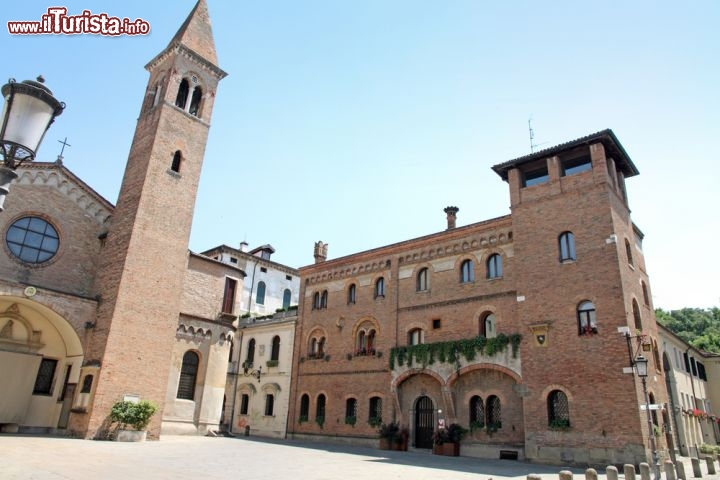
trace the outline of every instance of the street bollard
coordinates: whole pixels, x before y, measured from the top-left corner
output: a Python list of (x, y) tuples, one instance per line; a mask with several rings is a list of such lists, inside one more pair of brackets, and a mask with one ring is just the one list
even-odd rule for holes
[(624, 474), (625, 480), (636, 480), (635, 468), (634, 465), (630, 464), (625, 464), (623, 467)]
[(640, 476), (641, 480), (651, 480), (650, 467), (646, 462), (642, 462), (639, 464)]
[(666, 479), (669, 480), (676, 480), (675, 466), (671, 460), (666, 460), (664, 463), (664, 467), (666, 475)]
[(687, 476), (685, 470), (685, 465), (682, 461), (680, 461), (676, 463), (676, 468), (678, 480), (687, 480)]
[(700, 463), (698, 458), (692, 457), (691, 460), (694, 478), (702, 478), (702, 474), (700, 466)]
[(526, 476), (526, 480), (542, 480), (542, 479), (541, 475), (537, 474), (529, 474)]
[(585, 479), (588, 480), (598, 480), (598, 474), (596, 470), (592, 468), (587, 468), (585, 474)]
[(573, 475), (571, 471), (564, 470), (559, 472), (559, 480), (573, 480)]
[(716, 474), (716, 470), (713, 457), (711, 456), (706, 456), (707, 469), (708, 473), (709, 474)]
[(606, 467), (606, 476), (607, 480), (618, 480), (618, 471), (617, 467), (611, 465)]

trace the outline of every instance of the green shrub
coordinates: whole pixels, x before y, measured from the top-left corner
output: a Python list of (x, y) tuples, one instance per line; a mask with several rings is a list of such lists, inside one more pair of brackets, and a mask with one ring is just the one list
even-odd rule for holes
[(151, 417), (157, 412), (158, 406), (152, 402), (147, 400), (143, 400), (138, 402), (126, 401), (119, 401), (114, 404), (111, 410), (110, 419), (114, 422), (120, 423), (123, 429), (128, 425), (132, 426), (136, 430), (140, 431), (145, 430), (150, 421)]

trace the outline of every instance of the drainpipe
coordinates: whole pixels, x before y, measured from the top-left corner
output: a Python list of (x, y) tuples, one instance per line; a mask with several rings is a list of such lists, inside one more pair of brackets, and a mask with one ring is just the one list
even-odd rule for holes
[[(689, 350), (692, 348), (691, 346), (686, 349), (685, 354), (688, 358), (688, 364), (690, 368), (690, 372), (689, 373), (691, 386), (693, 397), (693, 409), (697, 409), (697, 400), (695, 391), (694, 387), (694, 383), (692, 369), (692, 363), (690, 362), (690, 358), (688, 354)], [(699, 459), (699, 447), (698, 449), (696, 434), (693, 437), (693, 443), (695, 446), (696, 451), (695, 454)], [(698, 420), (697, 425), (701, 432), (703, 432)], [(696, 369), (697, 371), (697, 364)]]
[(257, 266), (259, 262), (256, 261), (254, 264), (253, 271), (251, 279), (251, 287), (248, 302), (247, 314), (251, 312), (252, 298), (254, 290), (254, 279), (256, 271)]

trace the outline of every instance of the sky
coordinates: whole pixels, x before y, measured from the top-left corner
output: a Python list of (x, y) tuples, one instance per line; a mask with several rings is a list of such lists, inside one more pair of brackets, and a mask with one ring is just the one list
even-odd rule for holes
[[(508, 187), (490, 167), (531, 152), (527, 120), (532, 119), (536, 149), (546, 148), (611, 127), (641, 174), (626, 181), (633, 219), (645, 235), (643, 246), (655, 308), (720, 307), (718, 239), (720, 235), (720, 159), (717, 152), (720, 139), (720, 3), (715, 0), (678, 1), (478, 0), (208, 0), (219, 64), (229, 75), (218, 87), (189, 247), (197, 253), (223, 243), (237, 247), (243, 239), (253, 247), (268, 243), (276, 249), (273, 260), (296, 268), (313, 263), (313, 242), (328, 242), (330, 259), (444, 230), (446, 225), (444, 206), (459, 206), (458, 227), (510, 213)], [(21, 81), (42, 74), (56, 97), (68, 106), (52, 126), (37, 154), (38, 161), (55, 161), (67, 136), (63, 164), (108, 200), (115, 204), (148, 77), (143, 66), (166, 46), (195, 4), (194, 0), (168, 2), (71, 0), (62, 4), (72, 16), (87, 11), (149, 22), (150, 33), (136, 36), (66, 35), (9, 35), (6, 21), (38, 21), (55, 3), (27, 0), (3, 5), (0, 40), (5, 76)]]

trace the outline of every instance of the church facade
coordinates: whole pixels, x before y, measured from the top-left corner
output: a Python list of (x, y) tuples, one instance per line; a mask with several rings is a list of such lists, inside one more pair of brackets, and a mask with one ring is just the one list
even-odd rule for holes
[(108, 414), (117, 400), (151, 400), (161, 407), (148, 428), (150, 438), (163, 433), (203, 434), (220, 426), (228, 366), (246, 273), (241, 267), (188, 251), (188, 240), (216, 89), (225, 72), (218, 65), (206, 2), (200, 0), (165, 49), (145, 66), (150, 75), (116, 206), (105, 200), (60, 163), (33, 163), (21, 167), (14, 195), (0, 218), (0, 230), (4, 234), (0, 265), (0, 380), (6, 387), (0, 401), (0, 429), (5, 432), (22, 431), (72, 434), (89, 438), (102, 438), (108, 434)]
[(645, 403), (641, 381), (630, 369), (630, 357), (638, 355), (640, 343), (650, 346), (648, 387), (651, 404), (667, 403), (663, 368), (658, 356), (657, 331), (642, 250), (642, 233), (631, 220), (625, 180), (639, 173), (613, 132), (607, 130), (492, 167), (509, 188), (511, 215), (457, 227), (458, 207), (445, 208), (448, 230), (328, 261), (326, 244), (316, 243), (315, 264), (301, 268), (301, 298), (296, 336), (289, 432), (295, 438), (343, 437), (349, 441), (376, 444), (378, 424), (395, 421), (408, 433), (410, 446), (427, 450), (433, 446), (433, 434), (440, 426), (456, 423), (471, 431), (462, 443), (461, 454), (489, 458), (524, 458), (540, 462), (591, 464), (637, 463), (649, 459), (648, 424), (640, 405)]

